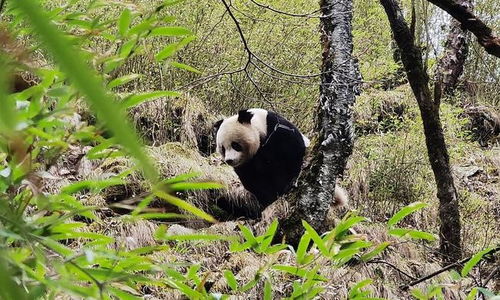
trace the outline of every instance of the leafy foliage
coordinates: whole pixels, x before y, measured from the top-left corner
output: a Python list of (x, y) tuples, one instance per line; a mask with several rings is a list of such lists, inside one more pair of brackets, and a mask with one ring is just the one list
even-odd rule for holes
[[(148, 192), (137, 196), (133, 204), (114, 204), (113, 208), (126, 208), (130, 214), (116, 219), (127, 225), (143, 220), (155, 220), (155, 225), (166, 221), (199, 218), (216, 224), (214, 217), (179, 197), (186, 191), (221, 188), (220, 184), (212, 182), (193, 182), (197, 174), (187, 174), (163, 180), (126, 118), (128, 111), (148, 102), (178, 97), (177, 86), (219, 70), (222, 61), (232, 67), (241, 66), (241, 49), (237, 35), (228, 36), (230, 24), (215, 3), (171, 1), (158, 1), (153, 6), (101, 1), (26, 1), (9, 1), (1, 15), (0, 42), (0, 188), (0, 299), (58, 298), (62, 296), (103, 299), (139, 299), (150, 289), (174, 291), (192, 299), (226, 299), (232, 296), (245, 296), (251, 291), (260, 290), (264, 299), (273, 299), (284, 293), (291, 299), (311, 299), (332, 295), (330, 287), (338, 278), (324, 271), (363, 267), (390, 255), (395, 241), (402, 237), (431, 245), (436, 236), (411, 225), (416, 212), (427, 206), (421, 201), (423, 184), (411, 176), (425, 177), (426, 171), (421, 167), (422, 141), (414, 137), (419, 133), (412, 112), (401, 118), (394, 116), (381, 122), (374, 131), (386, 133), (385, 140), (363, 141), (369, 158), (381, 162), (372, 174), (372, 195), (388, 201), (399, 200), (394, 207), (414, 203), (385, 215), (383, 234), (391, 239), (372, 240), (354, 229), (372, 221), (355, 213), (346, 214), (328, 233), (320, 234), (304, 221), (305, 232), (296, 246), (274, 240), (279, 224), (275, 221), (259, 236), (248, 226), (238, 223), (239, 235), (197, 232), (173, 235), (166, 224), (154, 228), (154, 244), (130, 249), (109, 230), (97, 230), (109, 208), (84, 202), (83, 195), (96, 195), (125, 184), (138, 169), (146, 179)], [(242, 25), (251, 38), (251, 47), (259, 46), (258, 53), (278, 68), (291, 73), (315, 73), (320, 53), (317, 49), (317, 18), (295, 19), (276, 15), (261, 7), (249, 6), (245, 1), (233, 1)], [(393, 59), (389, 31), (376, 25), (383, 13), (374, 1), (357, 1), (354, 33), (364, 78), (372, 88), (385, 83), (385, 77), (398, 76), (398, 65)], [(285, 113), (291, 114), (303, 128), (307, 128), (318, 88), (314, 79), (306, 84), (280, 80), (252, 69), (267, 96)], [(75, 179), (67, 183), (49, 172), (50, 167), (67, 158), (73, 147), (81, 145), (90, 148), (85, 157), (91, 161), (128, 156), (135, 158), (135, 162), (117, 175), (98, 179)], [(205, 245), (221, 243), (229, 253), (251, 253), (262, 258), (250, 279), (241, 278), (239, 270), (227, 269), (217, 274), (200, 263), (159, 258), (194, 247), (202, 253)], [(218, 80), (204, 90), (195, 90), (221, 111), (253, 103), (239, 93), (261, 97), (241, 73)], [(371, 287), (375, 280), (375, 272), (371, 278), (352, 279), (345, 288), (350, 299), (375, 299)], [(132, 86), (151, 80), (148, 71), (130, 67), (142, 59), (161, 69), (162, 84), (135, 91)], [(413, 289), (410, 294), (417, 299), (442, 299), (446, 285), (435, 284), (425, 289)], [(449, 119), (458, 112), (445, 105), (444, 118), (450, 137), (458, 136), (463, 124)], [(12, 74), (32, 75), (32, 86), (20, 91), (12, 91)], [(287, 4), (273, 0), (268, 3), (274, 7), (309, 10), (316, 2), (293, 1)], [(476, 254), (463, 267), (461, 276), (469, 276), (490, 248)], [(148, 206), (155, 201), (166, 202), (189, 214), (150, 210)], [(86, 110), (88, 125), (74, 124), (70, 118), (75, 110)], [(374, 153), (372, 144), (384, 143), (395, 152), (393, 160), (385, 153)], [(468, 296), (469, 300), (481, 294), (490, 297), (493, 293), (482, 287), (473, 287)], [(212, 292), (210, 278), (216, 276), (223, 278), (222, 292)], [(452, 157), (467, 154), (467, 149), (457, 142), (452, 149)], [(222, 26), (199, 26), (206, 17)], [(410, 131), (409, 137), (401, 145), (401, 132)], [(290, 261), (278, 261), (278, 256), (290, 253)], [(395, 182), (409, 188), (388, 190)], [(54, 189), (47, 189), (46, 181), (54, 182)], [(388, 93), (373, 98), (378, 103)], [(263, 19), (268, 26), (254, 26)], [(289, 290), (279, 290), (285, 281)], [(413, 152), (407, 151), (408, 145), (416, 146)], [(191, 24), (190, 28), (182, 27), (184, 21)], [(275, 52), (284, 47), (291, 51)], [(276, 104), (276, 99), (290, 99)], [(474, 67), (477, 74), (485, 71)]]

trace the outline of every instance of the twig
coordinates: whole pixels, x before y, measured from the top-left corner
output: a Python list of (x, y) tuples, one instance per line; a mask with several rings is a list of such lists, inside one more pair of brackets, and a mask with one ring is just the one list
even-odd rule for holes
[(494, 277), (496, 273), (500, 271), (500, 267), (497, 266), (488, 276), (485, 280), (483, 284), (481, 285), (484, 287), (486, 287), (490, 280)]
[(387, 265), (391, 267), (398, 272), (413, 280), (416, 280), (417, 278), (403, 271), (391, 263), (388, 262), (384, 260), (371, 260), (366, 263), (378, 263)]
[(254, 0), (250, 0), (251, 2), (260, 7), (263, 8), (267, 9), (276, 13), (277, 13), (293, 17), (310, 18), (318, 18), (321, 16), (315, 14), (321, 11), (321, 8), (318, 9), (313, 11), (313, 12), (303, 14), (291, 13), (279, 10), (272, 7), (271, 6), (262, 4)]
[[(463, 264), (471, 259), (473, 257), (469, 257), (456, 262), (451, 264), (445, 267), (430, 274), (420, 278), (400, 287), (403, 290), (407, 290), (408, 288), (427, 280), (440, 274), (455, 267)], [(500, 247), (497, 247), (484, 254), (481, 260), (488, 254), (492, 254), (500, 250)]]

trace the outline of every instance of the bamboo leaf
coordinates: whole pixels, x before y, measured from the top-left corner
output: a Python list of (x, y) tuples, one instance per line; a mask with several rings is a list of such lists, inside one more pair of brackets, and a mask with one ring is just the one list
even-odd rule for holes
[(174, 191), (198, 190), (215, 189), (219, 189), (225, 187), (219, 183), (213, 182), (179, 182), (177, 183), (173, 183), (168, 187)]
[(264, 289), (264, 300), (272, 300), (272, 285), (269, 279), (267, 279), (265, 280)]
[(187, 202), (160, 190), (157, 190), (153, 192), (156, 196), (171, 204), (172, 204), (194, 215), (213, 223), (217, 222), (216, 221), (212, 216), (206, 213), (200, 209)]
[(229, 270), (225, 270), (224, 272), (224, 276), (230, 288), (234, 291), (236, 291), (238, 287), (238, 283), (233, 273)]
[(183, 27), (180, 27), (170, 26), (168, 27), (159, 27), (155, 28), (151, 31), (150, 36), (178, 36), (191, 35), (192, 33), (191, 31)]
[(126, 34), (128, 30), (131, 23), (132, 18), (131, 13), (129, 9), (124, 9), (126, 10), (123, 10), (118, 21), (118, 26), (119, 32), (121, 36), (126, 36)]
[(176, 62), (170, 62), (170, 65), (176, 68), (185, 70), (191, 72), (199, 74), (203, 73), (201, 71), (193, 67), (182, 63)]
[[(304, 278), (308, 273), (308, 270), (304, 268), (291, 266), (285, 265), (276, 265), (272, 266), (272, 269), (284, 272)], [(314, 275), (314, 280), (324, 281), (328, 280), (324, 277), (318, 274)]]
[(125, 108), (129, 108), (144, 102), (147, 101), (151, 101), (158, 98), (163, 97), (176, 97), (180, 96), (180, 92), (168, 91), (157, 91), (153, 92), (149, 92), (135, 95), (132, 95), (126, 98), (122, 101), (122, 107)]
[(317, 246), (321, 253), (325, 256), (329, 256), (329, 252), (323, 241), (316, 231), (304, 220), (302, 220), (302, 224), (306, 231)]
[(127, 83), (131, 81), (139, 78), (143, 76), (144, 75), (138, 74), (129, 74), (117, 78), (108, 83), (107, 87), (110, 89)]
[(371, 251), (361, 256), (361, 260), (365, 262), (370, 260), (384, 251), (391, 243), (389, 242), (383, 242), (378, 245)]
[(427, 206), (428, 206), (428, 204), (421, 202), (416, 202), (404, 207), (401, 209), (393, 216), (387, 222), (388, 226), (392, 226), (396, 224), (404, 218), (410, 214)]
[(303, 264), (304, 263), (304, 259), (311, 239), (310, 235), (306, 232), (307, 233), (304, 233), (300, 240), (299, 244), (296, 251), (297, 261), (299, 264)]
[(92, 108), (97, 114), (99, 119), (103, 121), (108, 129), (113, 133), (119, 143), (133, 156), (137, 159), (144, 171), (147, 178), (154, 182), (157, 180), (157, 173), (151, 162), (143, 150), (139, 138), (128, 122), (124, 111), (104, 89), (101, 81), (91, 69), (87, 65), (80, 50), (75, 49), (49, 19), (45, 12), (36, 1), (31, 0), (11, 2), (13, 6), (19, 8), (33, 26), (32, 27), (52, 55), (54, 59), (76, 87), (83, 95)]
[(481, 251), (477, 253), (473, 256), (471, 258), (464, 266), (461, 272), (461, 276), (463, 277), (467, 276), (472, 269), (479, 263), (484, 255), (490, 252), (493, 248), (488, 248), (486, 249)]
[(389, 233), (390, 234), (395, 236), (402, 237), (407, 235), (414, 239), (423, 239), (427, 240), (432, 241), (436, 240), (436, 238), (433, 234), (421, 231), (409, 229), (397, 228), (393, 228), (388, 231)]

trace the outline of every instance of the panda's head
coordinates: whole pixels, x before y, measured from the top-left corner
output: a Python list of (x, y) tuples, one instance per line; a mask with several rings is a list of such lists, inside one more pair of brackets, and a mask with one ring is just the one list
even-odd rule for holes
[(267, 123), (266, 121), (268, 112), (263, 109), (250, 109), (240, 111), (237, 115), (218, 121), (214, 126), (217, 132), (216, 137), (217, 151), (221, 154), (224, 161), (228, 164), (234, 167), (240, 166), (252, 158), (257, 152), (261, 144), (267, 133)]

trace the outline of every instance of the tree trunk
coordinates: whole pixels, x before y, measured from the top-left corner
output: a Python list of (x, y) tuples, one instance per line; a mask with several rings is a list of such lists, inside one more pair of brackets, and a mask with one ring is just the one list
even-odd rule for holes
[(488, 53), (497, 57), (500, 57), (500, 37), (494, 36), (492, 29), (485, 24), (482, 20), (478, 18), (472, 13), (470, 8), (452, 0), (427, 0), (430, 2), (444, 10), (461, 23), (465, 28), (473, 33), (477, 38), (480, 45), (483, 46)]
[(395, 40), (401, 50), (403, 64), (405, 68), (409, 82), (418, 103), (423, 123), (427, 149), (430, 162), (434, 175), (437, 187), (437, 195), (439, 199), (440, 235), (440, 249), (443, 263), (447, 264), (458, 261), (461, 256), (461, 246), (460, 235), (461, 229), (457, 195), (453, 179), (439, 114), (439, 97), (433, 99), (429, 86), (429, 78), (423, 67), (421, 50), (414, 45), (409, 27), (404, 19), (403, 14), (398, 4), (393, 0), (380, 0), (387, 14), (393, 34)]
[(334, 198), (336, 178), (343, 173), (348, 158), (352, 152), (354, 133), (352, 111), (356, 95), (359, 91), (360, 74), (357, 63), (352, 56), (353, 45), (352, 40), (352, 0), (320, 0), (322, 16), (321, 21), (321, 40), (323, 48), (322, 73), (316, 130), (319, 134), (317, 143), (312, 150), (314, 156), (309, 167), (304, 172), (299, 185), (301, 189), (291, 197), (296, 199), (294, 206), (295, 210), (293, 214), (282, 223), (283, 234), (287, 237), (287, 241), (293, 244), (299, 240), (303, 232), (301, 220), (305, 220), (319, 232), (324, 231), (324, 220)]
[[(455, 89), (459, 78), (463, 72), (464, 63), (467, 57), (468, 50), (467, 37), (467, 31), (463, 30), (460, 22), (453, 18), (450, 23), (450, 31), (448, 34), (444, 49), (445, 48), (443, 57), (439, 60), (437, 69), (436, 70), (436, 80), (441, 84), (441, 88), (445, 95), (453, 95)], [(470, 0), (460, 0), (460, 4), (470, 10), (472, 7)]]

